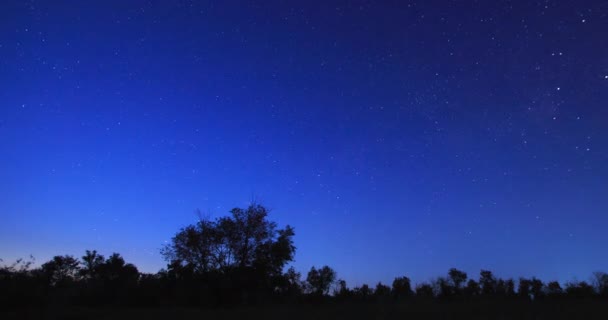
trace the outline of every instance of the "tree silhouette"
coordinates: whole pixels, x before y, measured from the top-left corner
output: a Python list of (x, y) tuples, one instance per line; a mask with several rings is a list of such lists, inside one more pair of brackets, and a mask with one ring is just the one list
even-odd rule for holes
[(102, 279), (108, 282), (127, 283), (133, 283), (137, 281), (139, 276), (138, 269), (132, 264), (127, 264), (120, 254), (114, 252), (105, 262), (98, 267), (98, 271)]
[(324, 266), (318, 270), (313, 266), (308, 273), (306, 280), (310, 287), (311, 293), (318, 295), (324, 295), (328, 293), (331, 285), (333, 284), (336, 279), (336, 273), (333, 269), (328, 266)]
[(347, 286), (346, 280), (340, 279), (337, 282), (338, 285), (336, 290), (333, 295), (343, 300), (346, 299), (350, 298), (352, 294), (352, 292)]
[(413, 293), (411, 286), (411, 282), (409, 278), (405, 276), (401, 277), (398, 277), (393, 280), (392, 287), (392, 292), (393, 296), (397, 299), (405, 298), (406, 297), (410, 297)]
[(62, 285), (75, 280), (79, 273), (79, 261), (72, 256), (68, 255), (62, 256), (55, 256), (49, 261), (41, 265), (41, 269), (43, 273), (47, 278), (51, 286)]
[(530, 299), (531, 297), (531, 284), (532, 286), (531, 280), (524, 278), (520, 278), (519, 280), (518, 293), (519, 296), (524, 299)]
[(479, 283), (481, 287), (481, 293), (484, 295), (492, 295), (495, 293), (496, 287), (496, 279), (493, 275), (491, 271), (485, 270), (481, 270), (480, 272), (480, 276)]
[(545, 295), (544, 290), (543, 292), (544, 285), (542, 281), (538, 279), (533, 277), (530, 281), (530, 290), (534, 299), (537, 300), (542, 299)]
[(502, 296), (511, 297), (515, 296), (515, 285), (513, 280), (511, 279), (504, 280), (500, 278), (497, 282), (496, 291), (497, 294)]
[(566, 290), (565, 288), (566, 293), (569, 297), (576, 298), (587, 298), (592, 297), (595, 293), (594, 288), (586, 282), (582, 281), (583, 282), (571, 282), (566, 284)]
[(381, 301), (385, 301), (390, 298), (391, 292), (391, 288), (379, 282), (376, 286), (374, 290), (374, 294), (376, 298), (376, 300)]
[[(20, 261), (10, 266), (0, 266), (0, 307), (66, 306), (70, 305), (91, 307), (100, 306), (195, 306), (210, 307), (251, 303), (283, 302), (304, 303), (331, 301), (338, 303), (376, 303), (388, 308), (393, 304), (405, 303), (410, 308), (443, 308), (451, 305), (468, 308), (469, 303), (478, 304), (484, 310), (500, 313), (497, 318), (510, 318), (535, 314), (535, 318), (546, 319), (540, 315), (547, 310), (567, 305), (573, 310), (584, 311), (581, 306), (593, 306), (593, 312), (604, 309), (595, 306), (605, 302), (603, 292), (607, 278), (605, 273), (595, 272), (591, 283), (583, 282), (566, 283), (565, 289), (556, 281), (545, 284), (537, 278), (521, 278), (516, 291), (513, 280), (496, 278), (490, 271), (481, 270), (479, 282), (472, 279), (465, 281), (465, 273), (451, 268), (447, 277), (440, 277), (429, 283), (419, 284), (413, 294), (410, 280), (406, 277), (394, 278), (392, 289), (379, 282), (374, 289), (365, 284), (350, 291), (344, 280), (338, 280), (332, 297), (327, 295), (335, 280), (335, 271), (326, 266), (318, 269), (313, 267), (307, 275), (307, 282), (302, 282), (300, 273), (292, 267), (264, 287), (246, 287), (260, 279), (270, 279), (263, 275), (240, 271), (255, 269), (255, 265), (243, 267), (237, 265), (224, 271), (217, 270), (202, 274), (195, 271), (192, 265), (173, 261), (166, 270), (162, 270), (156, 274), (140, 274), (135, 266), (126, 262), (117, 252), (105, 258), (93, 250), (86, 252), (80, 261), (68, 255), (54, 257), (39, 268), (30, 268), (33, 263)], [(561, 319), (556, 312), (550, 319)], [(242, 276), (251, 278), (250, 282), (243, 280)], [(274, 295), (268, 295), (266, 289), (270, 289)], [(412, 300), (399, 298), (412, 296)]]
[(453, 268), (449, 270), (448, 274), (452, 284), (457, 292), (461, 290), (461, 286), (465, 283), (467, 279), (467, 274), (464, 272)]
[(301, 278), (301, 274), (292, 267), (290, 267), (286, 272), (284, 276), (285, 282), (284, 290), (286, 295), (292, 296), (296, 296), (302, 294), (304, 290), (304, 284)]
[(447, 298), (453, 296), (454, 292), (454, 287), (451, 285), (449, 280), (443, 277), (439, 277), (433, 281), (432, 284), (434, 292), (437, 297), (443, 298)]
[(547, 284), (547, 292), (548, 296), (553, 298), (558, 297), (563, 294), (563, 290), (560, 284), (556, 281), (552, 281)]
[(466, 287), (464, 289), (465, 294), (468, 296), (476, 296), (480, 294), (480, 290), (481, 290), (478, 282), (473, 279), (470, 279), (467, 283)]
[(87, 249), (85, 254), (82, 258), (82, 267), (80, 271), (81, 275), (86, 279), (92, 279), (98, 277), (100, 268), (104, 262), (105, 256), (98, 254), (96, 250), (91, 251)]
[(180, 230), (172, 239), (171, 243), (165, 246), (161, 252), (168, 262), (187, 267), (198, 273), (217, 272), (223, 273), (236, 269), (253, 268), (267, 275), (280, 275), (285, 264), (293, 259), (295, 248), (292, 240), (294, 232), (290, 225), (283, 229), (276, 230), (276, 223), (267, 220), (268, 210), (261, 205), (253, 204), (246, 209), (235, 208), (231, 210), (231, 216), (219, 218), (213, 221), (202, 219), (196, 224), (188, 226)]
[(373, 294), (373, 290), (366, 284), (363, 284), (363, 285), (359, 287), (355, 287), (353, 290), (353, 296), (357, 299), (361, 301), (368, 301)]
[(171, 242), (163, 247), (161, 253), (168, 262), (167, 276), (171, 281), (176, 296), (186, 296), (179, 299), (190, 301), (198, 301), (202, 299), (211, 304), (251, 303), (284, 292), (294, 292), (300, 290), (287, 277), (296, 275), (283, 274), (283, 268), (288, 262), (293, 260), (295, 249), (293, 242), (294, 230), (289, 226), (278, 230), (276, 223), (268, 220), (268, 209), (255, 203), (245, 209), (235, 208), (230, 211), (230, 215), (213, 220), (201, 218), (198, 223), (183, 228), (173, 237)]
[(416, 287), (416, 295), (417, 297), (426, 298), (430, 298), (434, 297), (434, 293), (433, 288), (431, 285), (427, 284), (421, 284)]
[[(416, 309), (416, 312), (426, 312), (434, 308), (448, 308), (445, 310), (465, 310), (472, 306), (499, 314), (481, 318), (512, 318), (561, 319), (561, 313), (571, 309), (575, 311), (577, 319), (586, 306), (593, 306), (593, 311), (605, 311), (605, 300), (608, 295), (608, 274), (596, 271), (589, 282), (573, 282), (562, 285), (555, 280), (546, 284), (536, 278), (520, 278), (516, 291), (513, 279), (500, 279), (488, 270), (481, 270), (478, 281), (468, 278), (465, 272), (451, 267), (445, 276), (426, 283), (418, 284), (413, 292), (410, 279), (405, 276), (394, 278), (391, 288), (379, 282), (374, 288), (364, 284), (351, 290), (343, 279), (336, 281), (336, 273), (331, 267), (311, 268), (303, 282), (301, 274), (293, 267), (283, 270), (286, 263), (292, 260), (295, 250), (292, 240), (294, 234), (292, 228), (277, 229), (276, 224), (267, 220), (267, 210), (257, 204), (244, 209), (233, 209), (230, 216), (211, 220), (201, 219), (198, 224), (181, 229), (162, 251), (168, 261), (167, 268), (155, 274), (141, 274), (135, 265), (126, 262), (120, 254), (114, 253), (106, 258), (94, 250), (87, 250), (80, 260), (68, 255), (57, 255), (37, 268), (32, 268), (33, 262), (18, 261), (11, 265), (0, 265), (0, 308), (73, 306), (89, 308), (99, 306), (190, 307), (195, 306), (208, 308), (267, 303), (311, 304), (317, 302), (330, 302), (334, 305), (345, 304), (348, 308), (375, 303), (382, 307), (369, 309), (388, 310), (393, 306), (403, 304), (402, 310)], [(542, 317), (543, 312), (547, 312), (552, 316)], [(333, 296), (327, 295), (333, 288)], [(446, 317), (440, 311), (437, 316)], [(560, 310), (553, 313), (546, 310)]]
[(593, 286), (594, 286), (597, 293), (601, 296), (608, 297), (608, 274), (604, 272), (594, 272), (592, 276)]

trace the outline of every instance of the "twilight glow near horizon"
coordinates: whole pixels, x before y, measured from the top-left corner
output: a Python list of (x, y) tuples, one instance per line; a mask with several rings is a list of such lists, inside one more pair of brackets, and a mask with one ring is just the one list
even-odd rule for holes
[(594, 270), (608, 271), (608, 60), (608, 4), (604, 1), (254, 1), (8, 1), (0, 3), (0, 258), (7, 262), (32, 254), (39, 264), (60, 253), (80, 256), (89, 248), (106, 255), (118, 252), (144, 272), (155, 272), (166, 266), (158, 250), (182, 227), (197, 221), (196, 208), (212, 218), (227, 214), (232, 207), (245, 207), (253, 197), (272, 210), (269, 219), (295, 227), (296, 269), (304, 273), (312, 266), (329, 265), (351, 285), (386, 283), (403, 274), (418, 282), (443, 275), (453, 266), (476, 278), (480, 269), (488, 269), (503, 277), (535, 276), (553, 281), (586, 280)]

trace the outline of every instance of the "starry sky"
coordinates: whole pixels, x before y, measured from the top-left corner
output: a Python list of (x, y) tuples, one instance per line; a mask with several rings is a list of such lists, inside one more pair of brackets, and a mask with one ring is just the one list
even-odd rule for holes
[(351, 285), (391, 281), (396, 276), (407, 275), (417, 282), (444, 274), (452, 266), (476, 275), (482, 267), (504, 277), (537, 276), (542, 279), (587, 280), (593, 271), (608, 270), (608, 107), (608, 1), (20, 1), (6, 0), (0, 6), (0, 257), (7, 261), (32, 254), (40, 264), (56, 254), (82, 255), (85, 249), (96, 249), (104, 254), (119, 252), (143, 271), (155, 272), (166, 265), (158, 250), (181, 227), (197, 221), (196, 208), (212, 219), (226, 214), (231, 207), (244, 207), (254, 198), (272, 209), (270, 220), (296, 227), (296, 270), (329, 264)]

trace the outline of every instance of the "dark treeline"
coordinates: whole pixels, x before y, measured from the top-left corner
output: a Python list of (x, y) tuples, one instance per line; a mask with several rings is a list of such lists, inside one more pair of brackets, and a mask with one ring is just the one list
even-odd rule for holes
[(270, 303), (308, 304), (313, 303), (360, 303), (415, 304), (433, 302), (515, 303), (528, 304), (553, 302), (562, 303), (573, 301), (608, 301), (608, 274), (600, 272), (594, 273), (589, 282), (571, 282), (563, 285), (555, 281), (545, 283), (536, 278), (498, 279), (491, 271), (483, 270), (474, 278), (457, 269), (450, 269), (445, 276), (414, 286), (407, 276), (396, 277), (391, 284), (362, 285), (351, 289), (330, 267), (311, 268), (304, 277), (293, 268), (284, 269), (293, 258), (296, 250), (293, 243), (294, 229), (288, 226), (282, 229), (267, 219), (267, 210), (261, 205), (253, 205), (245, 209), (233, 209), (230, 216), (214, 220), (202, 219), (196, 224), (181, 229), (161, 251), (168, 263), (167, 267), (154, 274), (140, 273), (135, 265), (128, 263), (117, 252), (107, 257), (95, 251), (88, 251), (80, 258), (67, 255), (57, 256), (35, 268), (32, 262), (20, 261), (0, 267), (0, 302), (3, 308), (17, 308), (39, 306), (139, 306), (143, 307), (162, 306), (195, 306), (206, 307), (265, 304)]

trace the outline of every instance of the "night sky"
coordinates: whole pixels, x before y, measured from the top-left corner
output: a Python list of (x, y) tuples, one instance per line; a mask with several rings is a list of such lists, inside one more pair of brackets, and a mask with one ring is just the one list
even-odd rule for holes
[(295, 227), (297, 252), (294, 266), (305, 273), (311, 266), (330, 265), (351, 285), (391, 281), (396, 276), (407, 275), (417, 282), (445, 274), (453, 266), (475, 275), (484, 267), (502, 277), (537, 276), (542, 279), (587, 280), (593, 271), (608, 269), (608, 2), (604, 1), (267, 1), (249, 2), (215, 1), (2, 1), (0, 10), (0, 257), (7, 261), (33, 254), (39, 264), (57, 254), (83, 255), (85, 249), (96, 249), (106, 255), (117, 251), (145, 272), (155, 272), (166, 265), (158, 251), (181, 227), (197, 221), (196, 208), (212, 219), (226, 214), (233, 207), (245, 207), (254, 198), (273, 210), (269, 219)]

